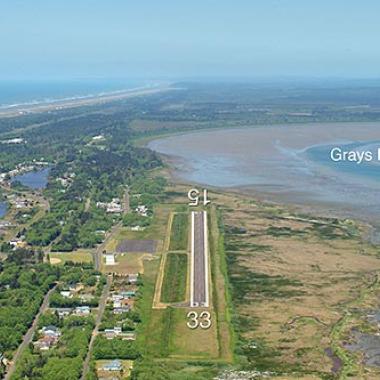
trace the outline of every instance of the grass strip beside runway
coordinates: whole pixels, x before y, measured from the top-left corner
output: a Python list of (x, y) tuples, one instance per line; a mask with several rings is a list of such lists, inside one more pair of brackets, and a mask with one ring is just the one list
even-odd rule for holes
[(170, 250), (172, 251), (187, 250), (188, 230), (188, 220), (189, 218), (187, 213), (178, 213), (174, 215), (172, 224), (170, 242)]
[(163, 283), (161, 301), (168, 303), (176, 302), (180, 302), (185, 300), (186, 285), (187, 273), (187, 254), (169, 252), (167, 256), (165, 267), (165, 271)]

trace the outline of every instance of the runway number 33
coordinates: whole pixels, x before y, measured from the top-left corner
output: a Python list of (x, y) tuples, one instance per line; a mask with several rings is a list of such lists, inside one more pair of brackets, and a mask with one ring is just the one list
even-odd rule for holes
[(203, 329), (209, 329), (212, 323), (211, 320), (211, 316), (209, 312), (205, 311), (203, 311), (199, 314), (195, 311), (190, 311), (187, 315), (188, 320), (187, 324), (188, 328), (193, 329), (195, 329), (199, 327)]

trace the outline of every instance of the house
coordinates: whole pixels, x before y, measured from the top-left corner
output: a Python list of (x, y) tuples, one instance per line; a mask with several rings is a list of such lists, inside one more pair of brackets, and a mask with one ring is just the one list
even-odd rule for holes
[(12, 223), (8, 222), (10, 221), (6, 221), (2, 220), (4, 221), (0, 221), (0, 228), (7, 228), (12, 227)]
[(21, 239), (17, 239), (9, 241), (9, 244), (14, 248), (12, 249), (21, 248), (25, 248), (26, 244), (26, 242), (25, 242)]
[(26, 144), (26, 141), (22, 138), (14, 138), (10, 139), (1, 141), (1, 143), (6, 144), (21, 144), (25, 142)]
[(125, 332), (127, 333), (123, 333), (123, 335), (122, 339), (125, 340), (133, 341), (136, 340), (136, 332)]
[(129, 284), (133, 285), (137, 284), (138, 280), (138, 274), (130, 274), (127, 276), (127, 280)]
[(123, 210), (123, 206), (122, 208), (121, 202), (119, 198), (113, 198), (111, 202), (97, 202), (96, 205), (99, 208), (105, 209), (107, 213), (121, 213)]
[(134, 210), (141, 216), (147, 217), (148, 215), (148, 208), (144, 205), (140, 205)]
[(141, 231), (145, 230), (145, 227), (139, 226), (141, 225), (138, 225), (130, 227), (130, 230), (133, 231)]
[(59, 337), (61, 334), (59, 330), (56, 326), (50, 325), (46, 326), (44, 326), (40, 331), (43, 335), (44, 336)]
[(58, 179), (57, 177), (57, 182), (59, 182), (60, 183), (62, 187), (67, 187), (71, 184), (73, 180), (71, 178), (67, 177), (59, 177)]
[(113, 303), (113, 308), (120, 308), (122, 306), (121, 301), (122, 300), (114, 300)]
[(107, 339), (112, 339), (123, 334), (122, 332), (122, 328), (120, 327), (115, 326), (113, 329), (106, 329), (105, 328), (104, 333)]
[(36, 342), (33, 343), (33, 346), (38, 349), (42, 351), (46, 351), (48, 350), (57, 343), (58, 339), (58, 338), (51, 336), (44, 336)]
[(70, 315), (72, 311), (72, 309), (70, 308), (58, 308), (54, 309), (57, 314), (58, 314), (59, 318), (63, 318)]
[(114, 308), (113, 310), (113, 314), (116, 314), (114, 315), (125, 313), (130, 311), (131, 307), (128, 305), (126, 305), (118, 308)]
[(72, 298), (73, 296), (73, 295), (70, 290), (62, 290), (64, 291), (60, 291), (61, 296), (63, 296), (65, 298)]
[(102, 368), (105, 371), (122, 371), (123, 367), (122, 368), (122, 363), (118, 360), (114, 360), (111, 362), (105, 363)]
[(89, 315), (91, 311), (89, 306), (78, 306), (77, 308), (76, 306), (74, 313), (79, 316), (85, 316)]
[(70, 291), (75, 292), (80, 290), (83, 286), (75, 282), (70, 282), (68, 286)]
[(115, 262), (115, 255), (113, 254), (105, 254), (105, 259), (106, 263), (104, 264), (109, 265), (113, 265), (117, 264)]
[(38, 341), (34, 342), (33, 341), (33, 346), (38, 349), (44, 351), (48, 350), (57, 343), (59, 338), (61, 335), (61, 333), (57, 327), (52, 325), (47, 325), (49, 326), (45, 326), (38, 332), (42, 335), (41, 337)]
[(126, 298), (128, 298), (128, 299), (136, 296), (136, 291), (123, 291), (121, 293), (120, 291), (120, 295), (125, 299)]
[(47, 342), (42, 340), (37, 340), (39, 341), (33, 342), (33, 344), (34, 348), (39, 350), (41, 351), (45, 351), (50, 349), (51, 345)]
[(96, 205), (97, 208), (101, 208), (106, 209), (107, 207), (107, 203), (103, 202), (97, 202)]
[(123, 299), (123, 296), (122, 295), (118, 293), (114, 293), (113, 295), (112, 293), (112, 300), (115, 301), (119, 300), (119, 301)]
[(104, 140), (105, 138), (102, 134), (101, 135), (97, 135), (92, 137), (92, 139), (93, 141)]
[(122, 206), (119, 198), (114, 198), (111, 202), (107, 204), (106, 212), (109, 213), (120, 213), (123, 211), (123, 207)]
[(27, 208), (30, 204), (28, 200), (26, 199), (16, 198), (14, 201), (14, 205), (16, 209), (18, 209)]

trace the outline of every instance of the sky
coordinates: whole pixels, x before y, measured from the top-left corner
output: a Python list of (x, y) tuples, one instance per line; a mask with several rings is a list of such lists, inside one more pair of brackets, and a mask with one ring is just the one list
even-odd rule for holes
[(127, 78), (166, 79), (194, 77), (247, 77), (251, 78), (286, 77), (333, 77), (380, 78), (379, 20), (380, 4), (379, 0), (228, 0), (6, 0), (0, 0), (0, 79), (99, 78)]

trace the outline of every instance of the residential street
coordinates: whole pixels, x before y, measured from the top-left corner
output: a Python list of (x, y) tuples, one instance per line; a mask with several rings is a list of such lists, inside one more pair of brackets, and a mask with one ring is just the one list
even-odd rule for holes
[(107, 298), (109, 293), (112, 282), (112, 275), (107, 275), (107, 282), (103, 290), (101, 297), (99, 301), (98, 313), (97, 315), (95, 327), (92, 334), (88, 349), (86, 358), (84, 362), (81, 380), (85, 379), (88, 372), (92, 349), (95, 341), (96, 336), (97, 336), (100, 323), (105, 310)]
[(31, 343), (33, 336), (38, 324), (38, 320), (40, 316), (47, 308), (49, 304), (49, 298), (55, 289), (56, 285), (47, 292), (42, 303), (39, 311), (34, 320), (32, 325), (24, 336), (23, 340), (16, 352), (5, 376), (3, 380), (9, 380), (14, 372), (15, 370), (17, 361), (20, 357), (24, 349)]

